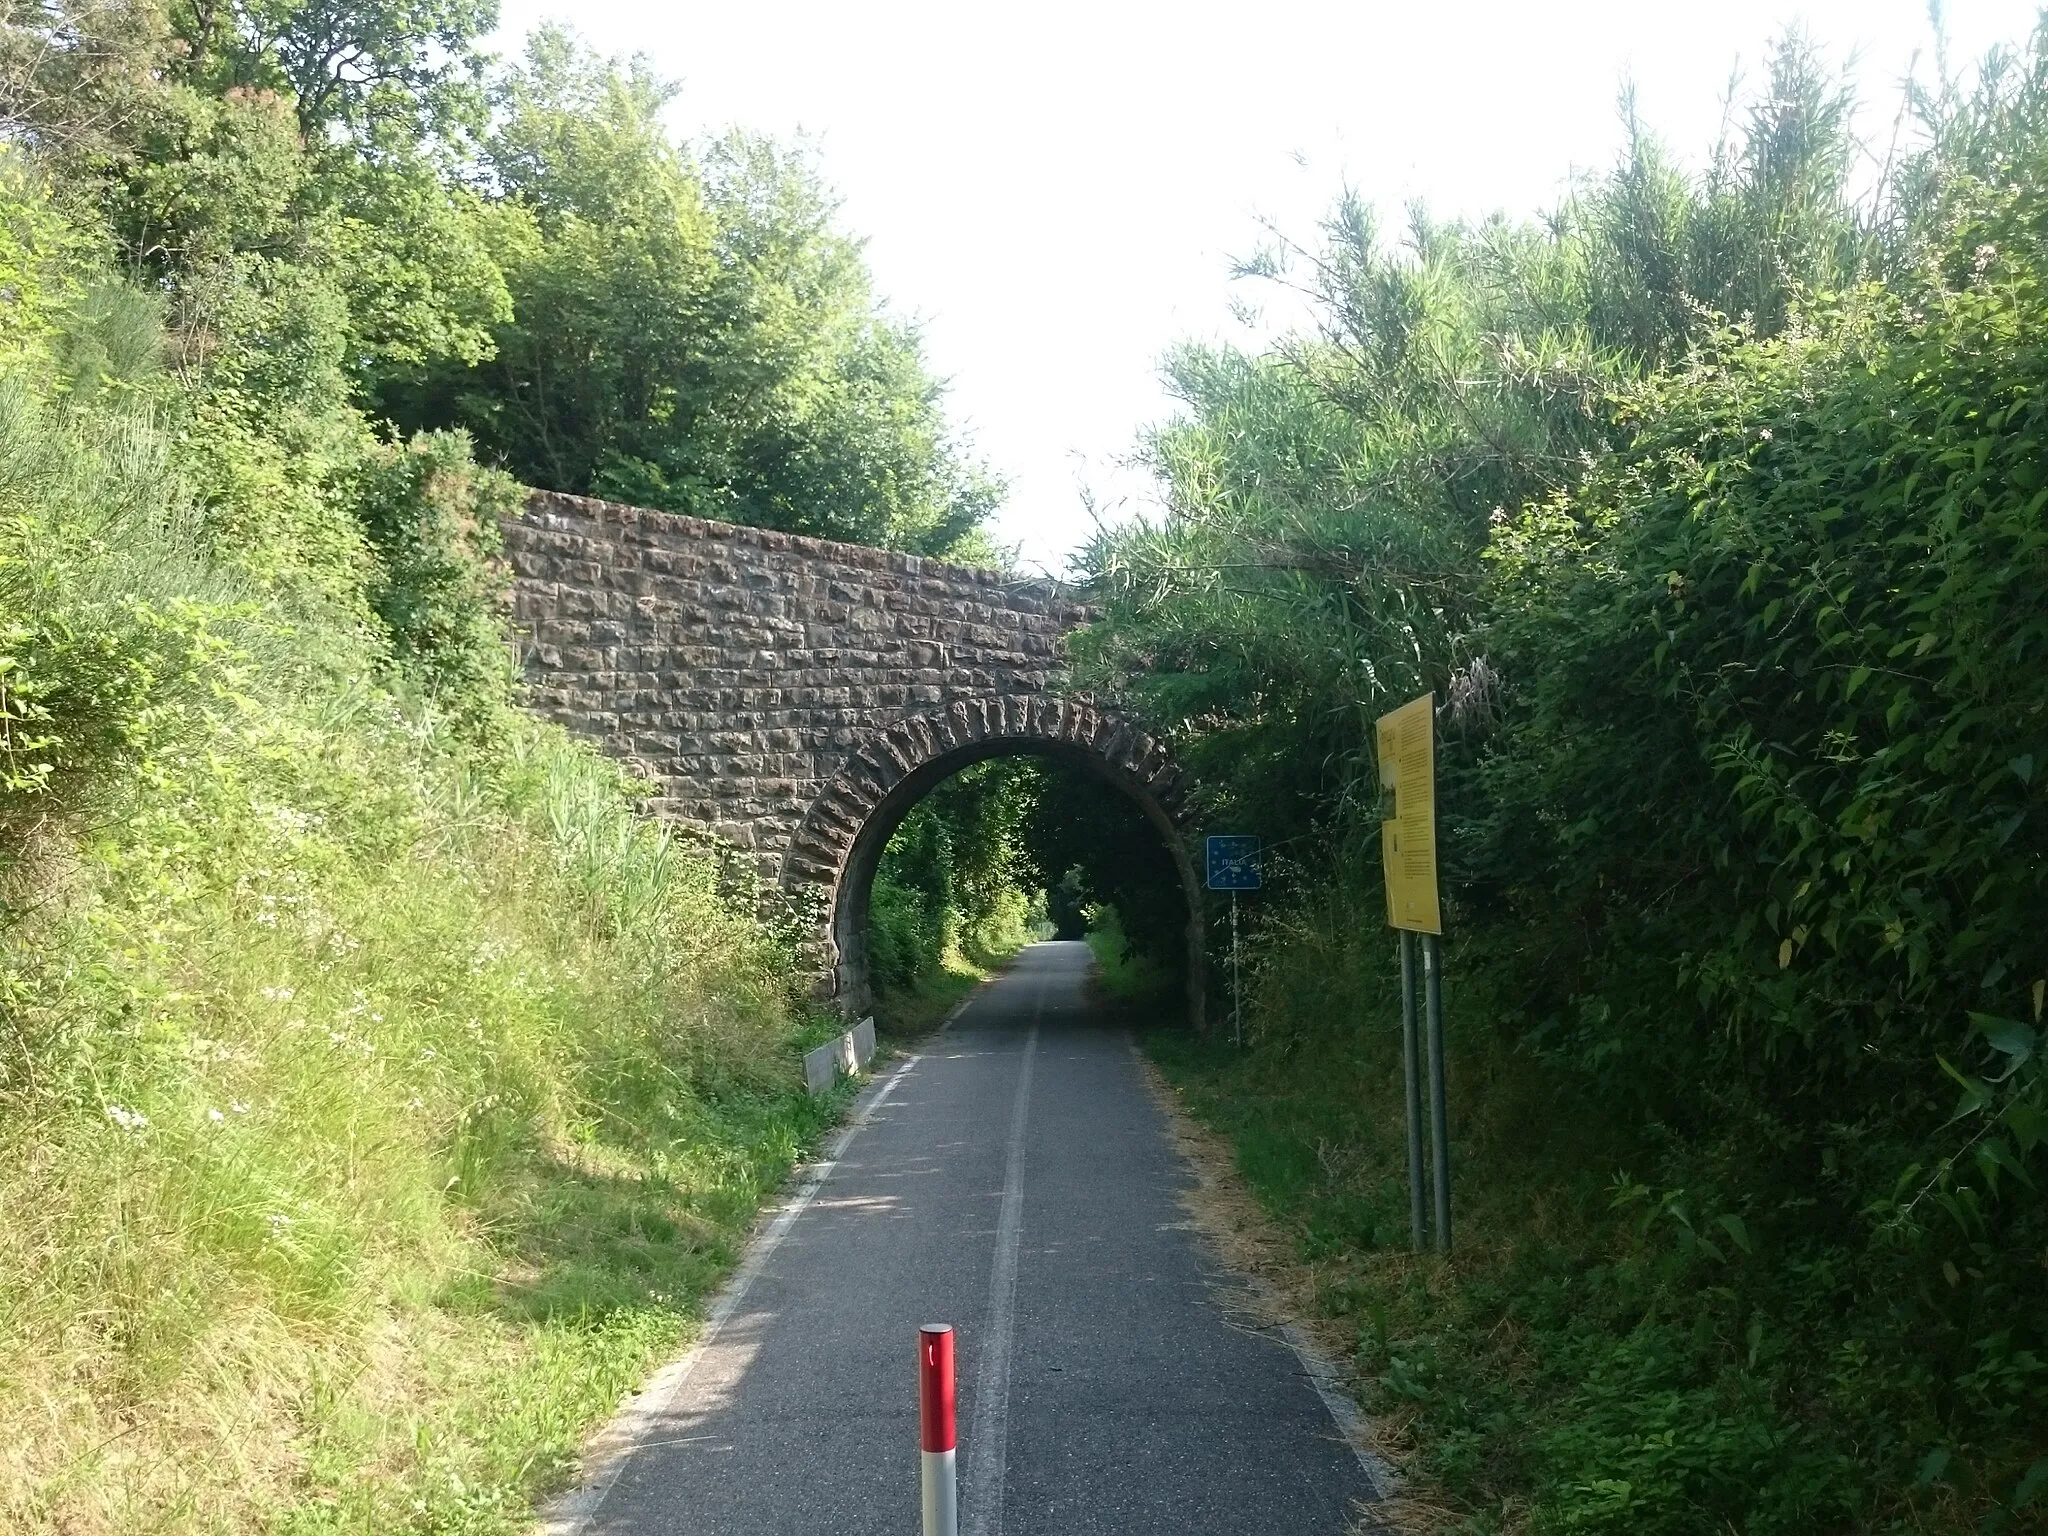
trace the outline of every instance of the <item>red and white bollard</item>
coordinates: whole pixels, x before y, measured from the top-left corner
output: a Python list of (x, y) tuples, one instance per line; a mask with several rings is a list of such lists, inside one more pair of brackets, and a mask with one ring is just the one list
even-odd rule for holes
[(923, 1536), (958, 1536), (956, 1453), (954, 1337), (952, 1325), (932, 1324), (920, 1328), (919, 1357)]

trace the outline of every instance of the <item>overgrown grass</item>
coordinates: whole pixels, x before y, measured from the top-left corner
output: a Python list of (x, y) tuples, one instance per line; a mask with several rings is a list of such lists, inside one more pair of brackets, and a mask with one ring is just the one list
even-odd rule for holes
[(432, 726), (366, 693), (344, 732), (264, 719), (228, 728), (86, 846), (64, 893), (5, 934), (6, 1102), (0, 1122), (0, 1436), (0, 1523), (19, 1530), (217, 1529), (493, 1531), (522, 1528), (532, 1495), (560, 1476), (581, 1432), (685, 1333), (756, 1208), (827, 1114), (799, 1092), (789, 1060), (784, 955), (717, 891), (712, 871), (634, 821), (614, 771), (550, 732), (521, 726), (501, 759), (479, 772), (432, 740)]
[(912, 985), (878, 989), (874, 1006), (878, 1034), (892, 1043), (909, 1044), (930, 1033), (967, 997), (1001, 968), (1002, 958), (989, 957), (990, 964), (978, 963), (953, 946), (945, 952), (937, 965), (923, 971)]
[(480, 685), (437, 705), (412, 696), (440, 671), (398, 669), (355, 581), (369, 559), (341, 507), (318, 591), (284, 590), (220, 557), (165, 435), (143, 411), (65, 403), (26, 374), (0, 378), (0, 1464), (0, 1528), (12, 1532), (506, 1532), (526, 1529), (535, 1496), (563, 1477), (580, 1435), (691, 1328), (759, 1204), (837, 1107), (802, 1094), (791, 1047), (809, 1024), (791, 993), (792, 950), (718, 868), (634, 813), (632, 785), (597, 755), (512, 710)]
[(1145, 1043), (1198, 1118), (1231, 1138), (1239, 1167), (1266, 1209), (1293, 1234), (1320, 1311), (1350, 1328), (1368, 1405), (1404, 1454), (1425, 1524), (1469, 1532), (2010, 1531), (2040, 1530), (2048, 1473), (2042, 1426), (1982, 1416), (1975, 1408), (2030, 1365), (1972, 1357), (1929, 1372), (1929, 1341), (1897, 1328), (1890, 1297), (1871, 1294), (1857, 1249), (1793, 1211), (1741, 1211), (1720, 1199), (1740, 1148), (1684, 1151), (1614, 1115), (1512, 1045), (1482, 952), (1453, 944), (1448, 955), (1455, 1252), (1448, 1261), (1410, 1251), (1394, 942), (1337, 899), (1274, 936), (1249, 1004), (1252, 1049), (1165, 1029)]

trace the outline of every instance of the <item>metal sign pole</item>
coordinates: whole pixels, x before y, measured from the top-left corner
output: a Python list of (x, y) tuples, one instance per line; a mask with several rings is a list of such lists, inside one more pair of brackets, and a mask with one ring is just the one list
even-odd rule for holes
[(1231, 896), (1230, 918), (1231, 936), (1230, 965), (1234, 1035), (1237, 1048), (1243, 1048), (1240, 954), (1239, 947), (1238, 891), (1262, 889), (1261, 844), (1257, 836), (1237, 834), (1217, 834), (1206, 837), (1205, 852), (1206, 871), (1205, 886), (1212, 891), (1229, 891)]
[(1234, 888), (1231, 893), (1231, 925), (1232, 941), (1231, 952), (1234, 1029), (1236, 1045), (1241, 1049), (1243, 1045), (1241, 1002), (1241, 972), (1239, 964), (1238, 896)]
[(1420, 937), (1426, 1038), (1436, 1251), (1450, 1251), (1450, 1177), (1441, 984), (1442, 909), (1438, 889), (1435, 760), (1435, 701), (1433, 692), (1412, 700), (1377, 718), (1376, 751), (1381, 789), (1392, 794), (1391, 814), (1381, 822), (1381, 862), (1388, 903), (1388, 922), (1401, 933), (1403, 1062), (1407, 1117), (1412, 1241), (1419, 1251), (1424, 1245), (1422, 1106), (1415, 984), (1416, 942)]
[(1399, 933), (1402, 997), (1402, 1052), (1404, 1080), (1412, 1247), (1421, 1252), (1427, 1243), (1423, 1133), (1423, 1108), (1416, 978), (1416, 935), (1403, 929)]
[(1441, 937), (1431, 934), (1422, 937), (1431, 1106), (1431, 1124), (1436, 1248), (1439, 1253), (1448, 1253), (1451, 1245), (1450, 1165), (1445, 1068), (1445, 1046), (1442, 1001)]

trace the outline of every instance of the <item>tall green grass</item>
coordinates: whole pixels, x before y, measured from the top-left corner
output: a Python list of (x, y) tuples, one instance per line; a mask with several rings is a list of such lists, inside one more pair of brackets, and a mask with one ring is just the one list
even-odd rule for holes
[(1515, 1026), (1521, 1000), (1499, 990), (1504, 970), (1483, 937), (1452, 938), (1445, 957), (1455, 1250), (1447, 1260), (1410, 1249), (1396, 950), (1375, 890), (1359, 886), (1319, 891), (1271, 909), (1247, 984), (1247, 1047), (1162, 1029), (1144, 1042), (1194, 1114), (1231, 1139), (1238, 1168), (1267, 1211), (1290, 1233), (1319, 1311), (1349, 1330), (1366, 1403), (1405, 1470), (1427, 1528), (1471, 1533), (2010, 1532), (2042, 1530), (2048, 1443), (2022, 1405), (2039, 1368), (2020, 1346), (1948, 1356), (1916, 1313), (1926, 1302), (1881, 1244), (1852, 1248), (1820, 1221), (1820, 1200), (1788, 1191), (1767, 1205), (1749, 1197), (1742, 1146), (1691, 1146), (1667, 1128), (1622, 1116), (1582, 1079), (1524, 1049)]
[(716, 889), (710, 869), (637, 829), (615, 774), (557, 736), (530, 728), (487, 769), (452, 761), (425, 722), (367, 693), (345, 731), (254, 715), (222, 730), (86, 845), (61, 894), (10, 926), (0, 960), (8, 1004), (0, 1130), (0, 1432), (0, 1524), (25, 1529), (191, 1528), (510, 1529), (592, 1419), (681, 1334), (755, 1208), (821, 1122), (791, 1081), (785, 957)]
[(13, 1532), (483, 1532), (525, 1529), (535, 1496), (563, 1478), (581, 1434), (688, 1332), (759, 1204), (832, 1111), (802, 1094), (789, 1045), (803, 1025), (789, 946), (756, 918), (754, 894), (634, 812), (635, 786), (592, 752), (502, 704), (428, 700), (349, 581), (376, 566), (359, 533), (337, 523), (324, 595), (267, 584), (222, 555), (210, 509), (184, 489), (180, 450), (145, 397), (85, 401), (28, 367), (0, 379), (0, 1281), (0, 1528)]

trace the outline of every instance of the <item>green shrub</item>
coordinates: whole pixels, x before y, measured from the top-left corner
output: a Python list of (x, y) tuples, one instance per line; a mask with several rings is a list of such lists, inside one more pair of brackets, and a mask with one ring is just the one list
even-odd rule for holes
[(524, 495), (509, 475), (477, 466), (463, 434), (433, 431), (371, 453), (361, 474), (359, 516), (379, 565), (366, 596), (391, 639), (392, 653), (400, 669), (442, 709), (473, 722), (509, 702), (516, 678), (516, 664), (504, 632), (503, 593), (507, 579), (495, 559), (500, 547), (499, 522), (519, 511)]
[(154, 750), (120, 820), (81, 847), (61, 904), (45, 903), (0, 932), (0, 1227), (5, 1227), (0, 1412), (12, 1448), (0, 1504), (10, 1528), (203, 1527), (283, 1518), (290, 1529), (497, 1529), (566, 1464), (579, 1432), (682, 1330), (764, 1194), (820, 1121), (792, 1079), (788, 953), (720, 890), (716, 870), (637, 821), (618, 771), (546, 729), (519, 726), (496, 758), (476, 759), (435, 718), (399, 712), (369, 679), (303, 713), (241, 691), (194, 741)]
[[(2026, 53), (1915, 101), (1928, 137), (1862, 219), (1844, 198), (1843, 108), (1796, 43), (1783, 50), (1739, 152), (1688, 183), (1639, 138), (1616, 171), (1541, 227), (1415, 225), (1411, 250), (1388, 251), (1347, 201), (1312, 260), (1323, 327), (1258, 357), (1190, 350), (1175, 361), (1190, 413), (1149, 440), (1171, 511), (1097, 543), (1106, 619), (1081, 647), (1091, 678), (1178, 735), (1224, 808), (1276, 844), (1253, 938), (1256, 1048), (1242, 1062), (1162, 1043), (1325, 1278), (1325, 1304), (1352, 1318), (1383, 1409), (1409, 1420), (1416, 1460), (1476, 1528), (1624, 1531), (2034, 1529), (2048, 1485), (2048, 1204), (2039, 1192), (2048, 1132), (2048, 812), (2048, 488), (2040, 464), (2048, 389), (2048, 29)], [(1439, 698), (1439, 804), (1452, 976), (1454, 1145), (1463, 1251), (1447, 1266), (1408, 1259), (1391, 977), (1378, 892), (1374, 715), (1430, 688)], [(1778, 272), (1748, 264), (1782, 235)]]
[(1846, 1103), (1923, 1104), (1902, 1123), (1926, 1130), (1946, 1115), (1948, 1086), (1933, 1069), (1936, 1051), (1969, 1064), (1994, 1058), (1968, 1038), (1970, 1010), (2017, 1019), (2038, 1011), (2033, 985), (2048, 972), (2048, 834), (2032, 765), (2047, 762), (2048, 496), (2035, 461), (2048, 359), (2039, 346), (2038, 252), (1975, 220), (1964, 235), (1987, 254), (1976, 277), (1890, 299), (1871, 292), (1781, 342), (1746, 343), (1642, 389), (1623, 408), (1637, 435), (1575, 499), (1532, 513), (1498, 544), (1498, 653), (1530, 686), (1492, 783), (1499, 817), (1570, 825), (1570, 839), (1519, 841), (1545, 861), (1544, 905), (1590, 923), (1602, 949), (1656, 953), (1673, 966), (1666, 988), (1578, 977), (1616, 1010), (1611, 1021), (1582, 1016), (1558, 1043), (1677, 1119), (1686, 1111), (1665, 1089), (1671, 1070), (1739, 1078), (1775, 1115), (1806, 1123), (1837, 1118)]
[(180, 495), (165, 439), (143, 417), (80, 413), (48, 403), (28, 375), (0, 373), (0, 873), (36, 841), (31, 830), (54, 817), (65, 822), (108, 810), (110, 801), (154, 749), (189, 733), (209, 691), (208, 671), (222, 656), (221, 626), (237, 616), (235, 587), (205, 570), (192, 551), (195, 511)]
[(1041, 899), (1024, 888), (1035, 872), (1024, 849), (1026, 823), (1042, 791), (1043, 775), (1038, 763), (1010, 757), (971, 766), (940, 785), (910, 810), (884, 849), (870, 895), (869, 954), (871, 975), (878, 986), (907, 992), (954, 953), (977, 968), (998, 964), (1028, 941)]

